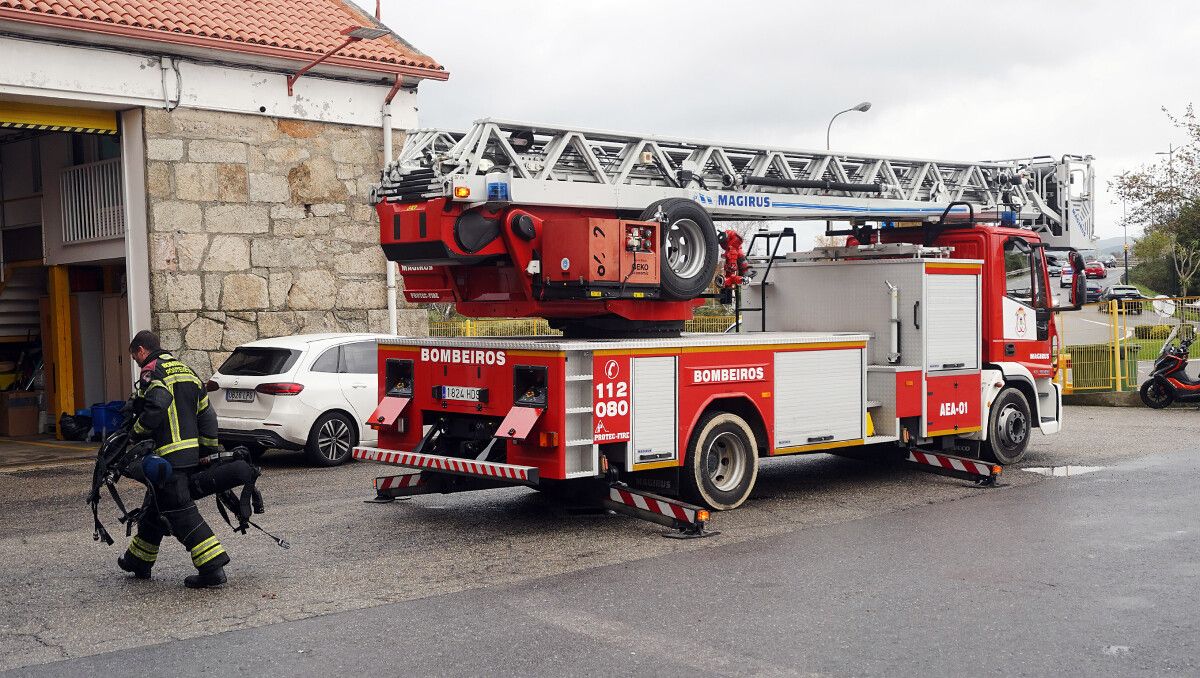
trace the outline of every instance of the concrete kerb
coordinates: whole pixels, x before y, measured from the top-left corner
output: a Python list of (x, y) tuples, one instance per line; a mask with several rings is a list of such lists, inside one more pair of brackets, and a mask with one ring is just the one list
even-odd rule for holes
[(1094, 393), (1077, 393), (1063, 396), (1063, 405), (1098, 406), (1121, 407), (1144, 407), (1137, 392), (1098, 392)]

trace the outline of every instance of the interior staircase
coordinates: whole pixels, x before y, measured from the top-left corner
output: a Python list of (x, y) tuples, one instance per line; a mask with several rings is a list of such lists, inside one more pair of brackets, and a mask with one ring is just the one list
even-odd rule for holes
[(41, 266), (21, 266), (5, 265), (4, 270), (3, 281), (0, 281), (0, 341), (13, 341), (36, 338), (40, 332), (39, 299), (46, 295), (47, 285), (46, 269)]

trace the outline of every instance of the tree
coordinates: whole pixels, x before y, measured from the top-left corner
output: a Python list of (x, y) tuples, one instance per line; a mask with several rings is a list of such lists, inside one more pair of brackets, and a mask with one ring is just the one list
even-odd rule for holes
[(1193, 106), (1189, 105), (1182, 115), (1177, 116), (1164, 109), (1171, 122), (1187, 135), (1187, 142), (1156, 163), (1120, 175), (1111, 185), (1119, 197), (1131, 206), (1127, 219), (1129, 223), (1142, 225), (1146, 234), (1137, 245), (1139, 258), (1149, 261), (1164, 259), (1171, 262), (1178, 284), (1178, 293), (1185, 297), (1200, 271), (1200, 127)]
[(821, 234), (814, 237), (814, 247), (844, 247), (847, 243), (847, 236), (833, 236)]

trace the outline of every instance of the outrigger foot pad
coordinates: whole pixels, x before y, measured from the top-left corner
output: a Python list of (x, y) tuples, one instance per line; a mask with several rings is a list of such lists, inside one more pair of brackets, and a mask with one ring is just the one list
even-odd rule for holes
[(706, 530), (703, 524), (693, 527), (674, 530), (667, 530), (662, 532), (661, 536), (665, 538), (678, 539), (693, 539), (711, 537), (722, 533), (716, 530)]

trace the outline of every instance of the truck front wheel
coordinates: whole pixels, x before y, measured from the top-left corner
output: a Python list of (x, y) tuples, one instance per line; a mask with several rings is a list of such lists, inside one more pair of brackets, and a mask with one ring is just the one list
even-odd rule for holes
[(988, 420), (987, 438), (982, 447), (983, 454), (986, 459), (1001, 464), (1012, 464), (1020, 461), (1025, 455), (1032, 431), (1031, 411), (1026, 397), (1016, 388), (1007, 387), (1002, 390), (993, 402)]
[(755, 485), (758, 469), (758, 453), (756, 440), (751, 428), (744, 419), (734, 414), (721, 412), (711, 412), (703, 416), (696, 427), (689, 445), (681, 482), (684, 498), (715, 510), (727, 510), (735, 508), (745, 502)]

